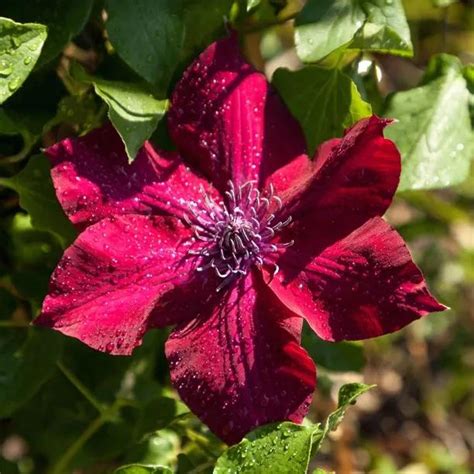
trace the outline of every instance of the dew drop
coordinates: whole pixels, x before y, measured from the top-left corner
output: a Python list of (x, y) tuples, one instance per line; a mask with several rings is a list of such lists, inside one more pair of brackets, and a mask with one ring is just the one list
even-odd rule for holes
[(19, 79), (15, 78), (16, 79), (12, 79), (8, 84), (8, 88), (10, 91), (14, 91), (19, 88), (20, 83)]

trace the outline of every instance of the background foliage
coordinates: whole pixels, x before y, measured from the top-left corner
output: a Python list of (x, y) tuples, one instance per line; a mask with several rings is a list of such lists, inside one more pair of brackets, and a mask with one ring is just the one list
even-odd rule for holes
[[(474, 391), (472, 380), (474, 365), (474, 176), (469, 166), (474, 150), (474, 66), (474, 4), (469, 0), (238, 0), (76, 0), (1, 0), (0, 11), (0, 473), (106, 473), (135, 474), (158, 473), (309, 472), (436, 473), (470, 473), (474, 468)], [(305, 331), (304, 344), (319, 366), (319, 385), (307, 422), (301, 427), (287, 422), (260, 428), (229, 450), (182, 405), (171, 388), (163, 348), (166, 331), (153, 331), (131, 358), (105, 356), (61, 335), (28, 326), (42, 304), (51, 270), (75, 234), (56, 201), (49, 173), (49, 165), (41, 149), (65, 137), (85, 133), (109, 118), (123, 139), (131, 162), (143, 141), (149, 138), (163, 148), (173, 147), (166, 133), (165, 117), (170, 91), (189, 61), (211, 41), (225, 34), (229, 24), (239, 31), (246, 57), (268, 76), (302, 126), (310, 151), (360, 118), (375, 113), (399, 119), (387, 132), (402, 151), (404, 167), (399, 193), (387, 217), (407, 239), (435, 294), (453, 310), (415, 323), (398, 334), (362, 343), (327, 344)], [(345, 408), (370, 387), (361, 383), (376, 384), (340, 424)]]

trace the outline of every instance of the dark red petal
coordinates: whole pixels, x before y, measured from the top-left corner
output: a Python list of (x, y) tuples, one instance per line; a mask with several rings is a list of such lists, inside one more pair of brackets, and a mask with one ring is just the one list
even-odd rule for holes
[[(151, 327), (173, 324), (192, 318), (192, 299), (181, 300), (177, 291), (180, 285), (190, 284), (193, 270), (193, 262), (186, 258), (190, 233), (178, 220), (170, 217), (148, 217), (137, 215), (129, 215), (105, 219), (87, 228), (65, 252), (52, 277), (49, 293), (44, 302), (41, 315), (35, 320), (35, 324), (53, 328), (69, 336), (76, 337), (92, 348), (114, 354), (130, 354), (140, 343), (145, 332)], [(202, 298), (198, 287), (194, 291)]]
[(85, 137), (67, 139), (49, 148), (46, 152), (53, 162), (52, 177), (59, 201), (72, 222), (81, 229), (106, 217), (121, 214), (162, 214), (180, 217), (188, 211), (187, 201), (200, 198), (200, 186), (204, 187), (209, 194), (215, 193), (206, 181), (195, 174), (184, 164), (177, 153), (157, 152), (147, 141), (133, 163), (129, 166), (122, 141), (111, 124), (88, 133)]
[(232, 179), (237, 186), (251, 179), (263, 183), (267, 175), (296, 157), (305, 153), (305, 141), (299, 126), (269, 84), (263, 74), (256, 71), (241, 55), (236, 34), (209, 46), (187, 70), (173, 93), (169, 119), (170, 133), (182, 154), (193, 161), (220, 190), (225, 189), (227, 180)]
[(370, 220), (347, 237), (326, 249), (307, 265), (308, 258), (295, 248), (289, 249), (279, 262), (282, 271), (269, 283), (275, 293), (291, 310), (305, 318), (313, 329), (322, 338), (328, 340), (355, 340), (373, 337), (392, 332), (431, 312), (442, 311), (447, 308), (438, 303), (428, 290), (422, 274), (412, 260), (411, 256), (402, 239), (383, 219), (377, 217)]
[(238, 442), (244, 435), (259, 425), (282, 420), (301, 422), (308, 409), (315, 385), (315, 368), (313, 362), (299, 344), (302, 320), (289, 312), (260, 280), (260, 275), (249, 275), (237, 281), (233, 289), (228, 291), (218, 303), (204, 306), (198, 320), (177, 328), (166, 342), (166, 352), (171, 368), (171, 378), (181, 397), (191, 409), (216, 434), (229, 444)]
[(373, 116), (359, 122), (347, 132), (343, 139), (326, 142), (320, 148), (313, 165), (308, 166), (300, 162), (293, 163), (277, 171), (268, 181), (276, 183), (276, 187), (281, 190), (286, 184), (287, 188), (281, 195), (284, 205), (282, 212), (294, 218), (293, 233), (297, 248), (304, 246), (306, 253), (312, 251), (315, 256), (326, 247), (347, 235), (372, 217), (383, 215), (390, 204), (398, 185), (401, 167), (399, 153), (395, 145), (389, 140), (383, 137), (383, 130), (389, 121)]

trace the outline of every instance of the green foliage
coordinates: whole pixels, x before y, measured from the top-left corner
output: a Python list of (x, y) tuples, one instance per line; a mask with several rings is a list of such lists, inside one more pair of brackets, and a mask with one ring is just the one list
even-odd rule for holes
[(75, 235), (75, 232), (71, 224), (66, 217), (58, 202), (54, 191), (50, 174), (50, 166), (47, 158), (43, 155), (38, 155), (31, 158), (27, 165), (20, 173), (10, 178), (0, 178), (0, 184), (14, 189), (20, 196), (20, 205), (30, 213), (33, 225), (38, 229), (50, 231), (59, 237), (65, 246), (72, 241)]
[(365, 364), (365, 359), (362, 345), (354, 342), (347, 342), (333, 343), (321, 340), (315, 334), (306, 324), (303, 331), (302, 342), (303, 346), (318, 365), (335, 372), (357, 371), (361, 371)]
[(442, 56), (433, 59), (428, 67), (426, 75), (420, 86), (410, 90), (396, 93), (390, 98), (385, 112), (386, 116), (398, 119), (397, 123), (388, 128), (386, 135), (396, 143), (402, 155), (403, 163), (401, 180), (399, 190), (440, 188), (454, 185), (464, 181), (468, 175), (473, 148), (474, 138), (469, 115), (469, 94), (459, 61), (449, 56)]
[(306, 473), (310, 459), (319, 449), (323, 441), (329, 432), (335, 430), (340, 423), (348, 406), (355, 403), (358, 397), (371, 388), (371, 386), (360, 384), (348, 384), (341, 387), (339, 394), (338, 408), (330, 414), (324, 425), (298, 425), (288, 422), (278, 423), (264, 426), (255, 430), (246, 436), (239, 444), (228, 449), (217, 461), (213, 474), (231, 474), (236, 473), (255, 474), (269, 472), (277, 474), (284, 474), (288, 473), (301, 474)]
[(33, 69), (38, 59), (47, 36), (46, 29), (44, 25), (31, 23), (23, 24), (17, 23), (7, 18), (0, 18), (0, 105), (13, 94), (17, 91)]
[(207, 1), (204, 9), (199, 1), (191, 0), (109, 0), (107, 29), (112, 43), (123, 60), (142, 77), (155, 87), (158, 94), (165, 95), (172, 78), (179, 68), (201, 49), (211, 42), (218, 32), (224, 29), (224, 16), (229, 14), (231, 0), (213, 0)]
[(0, 417), (4, 418), (12, 415), (17, 409), (34, 396), (43, 383), (51, 376), (55, 369), (55, 364), (60, 354), (63, 341), (59, 335), (51, 331), (33, 328), (27, 329), (21, 328), (11, 329), (0, 328)]
[[(474, 150), (474, 66), (465, 64), (471, 57), (473, 7), (464, 0), (403, 0), (408, 22), (400, 0), (138, 0), (0, 0), (0, 345), (0, 470), (1, 474), (148, 473), (306, 473), (321, 474), (339, 471), (339, 454), (357, 445), (354, 456), (347, 456), (354, 472), (470, 472), (469, 424), (473, 416), (472, 355), (474, 342), (470, 329), (472, 305), (469, 286), (474, 282), (472, 209), (474, 205), (474, 176), (468, 169)], [(342, 135), (344, 128), (373, 112), (400, 119), (385, 132), (398, 144), (403, 156), (402, 191), (387, 217), (407, 240), (435, 295), (454, 309), (448, 315), (420, 320), (404, 333), (363, 343), (322, 341), (305, 325), (301, 343), (319, 367), (316, 398), (303, 425), (282, 421), (256, 429), (235, 446), (227, 447), (181, 403), (171, 385), (163, 347), (169, 331), (151, 331), (132, 357), (112, 357), (91, 350), (71, 338), (30, 326), (44, 301), (51, 273), (76, 233), (59, 206), (51, 181), (49, 164), (41, 149), (70, 136), (80, 136), (110, 119), (124, 142), (131, 162), (143, 142), (150, 138), (162, 148), (174, 149), (163, 119), (172, 90), (184, 69), (211, 41), (232, 31), (238, 36), (245, 56), (268, 75), (278, 66), (272, 84), (301, 124), (311, 153), (325, 140)], [(344, 385), (339, 393), (339, 407), (322, 422), (334, 404), (331, 395), (336, 383), (366, 376), (382, 388), (366, 402), (356, 424), (341, 427), (342, 437), (326, 437), (340, 423), (346, 409), (370, 387), (362, 384)], [(318, 63), (290, 73), (300, 64), (294, 53), (305, 63)], [(453, 188), (440, 192), (424, 191), (448, 186)]]
[(413, 50), (410, 35), (401, 0), (309, 0), (296, 19), (295, 38), (298, 55), (305, 62), (315, 62), (319, 61), (334, 51), (345, 49), (380, 52), (406, 56), (412, 56)]
[(356, 86), (349, 77), (338, 69), (326, 69), (315, 66), (308, 66), (298, 71), (292, 72), (281, 68), (274, 73), (273, 83), (292, 113), (299, 121), (303, 129), (307, 142), (309, 154), (313, 154), (319, 144), (331, 138), (342, 136), (344, 129), (350, 126), (360, 119), (371, 115), (371, 107), (361, 97)]
[(102, 98), (109, 108), (108, 114), (112, 123), (122, 138), (130, 163), (135, 158), (138, 151), (146, 140), (150, 137), (155, 130), (159, 121), (167, 110), (167, 100), (157, 100), (152, 94), (146, 84), (140, 84), (111, 81), (89, 75), (77, 65), (73, 72), (76, 78), (93, 85), (96, 93)]
[(34, 2), (27, 0), (2, 0), (2, 14), (17, 21), (26, 22), (35, 22), (47, 25), (48, 37), (44, 46), (39, 63), (43, 65), (55, 58), (72, 38), (75, 35), (81, 31), (90, 15), (93, 3), (93, 0), (80, 0), (72, 2), (68, 0), (35, 0)]

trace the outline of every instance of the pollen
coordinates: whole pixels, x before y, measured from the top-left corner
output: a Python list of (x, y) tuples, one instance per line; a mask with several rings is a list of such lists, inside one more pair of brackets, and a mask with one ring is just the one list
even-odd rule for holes
[[(275, 235), (292, 222), (291, 216), (286, 217), (283, 221), (280, 217), (282, 206), (282, 200), (274, 193), (274, 189), (271, 184), (266, 192), (261, 192), (256, 186), (254, 181), (248, 181), (242, 185), (236, 186), (230, 180), (222, 201), (216, 202), (202, 189), (203, 200), (199, 202), (189, 202), (189, 213), (186, 217), (186, 221), (193, 229), (195, 238), (199, 245), (199, 249), (190, 249), (189, 254), (201, 256), (201, 263), (196, 267), (196, 271), (202, 271), (212, 268), (222, 281), (216, 290), (219, 291), (241, 275), (246, 275), (253, 265), (263, 266), (269, 254), (277, 252), (281, 249), (293, 245), (293, 241), (283, 243), (275, 241)], [(274, 269), (274, 275), (279, 271), (278, 266), (272, 262)]]

